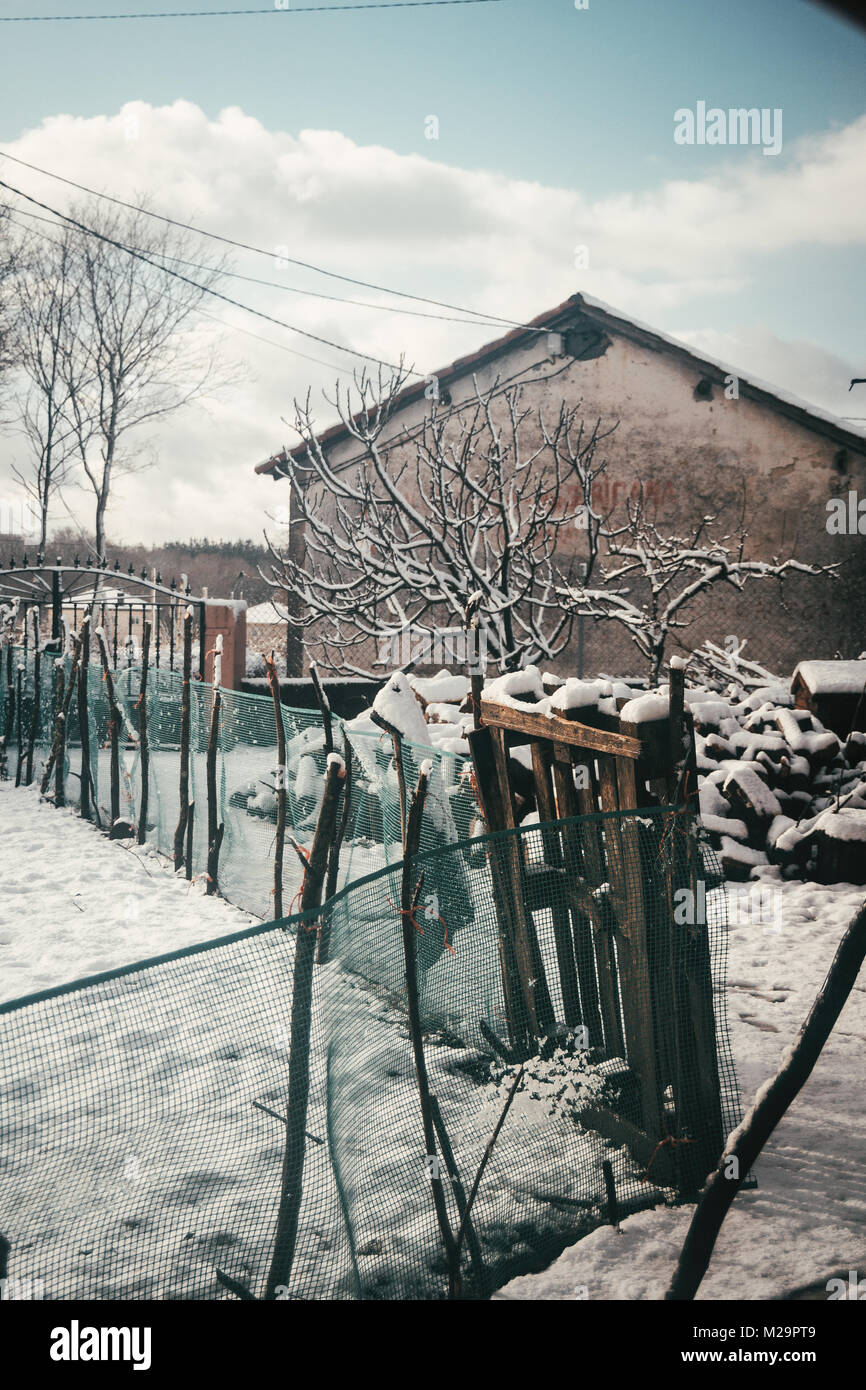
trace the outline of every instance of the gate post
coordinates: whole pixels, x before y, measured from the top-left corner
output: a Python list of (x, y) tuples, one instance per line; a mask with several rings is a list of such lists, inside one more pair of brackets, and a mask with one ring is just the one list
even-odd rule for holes
[(58, 555), (52, 574), (52, 629), (51, 633), (52, 641), (59, 639), (62, 634), (62, 606), (60, 582), (60, 567), (62, 563), (62, 557)]

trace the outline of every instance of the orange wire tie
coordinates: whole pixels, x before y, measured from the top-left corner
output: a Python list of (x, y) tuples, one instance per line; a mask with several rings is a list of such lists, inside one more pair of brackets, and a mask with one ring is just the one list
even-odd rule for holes
[[(386, 900), (391, 908), (403, 917), (408, 919), (420, 934), (424, 936), (424, 930), (418, 922), (415, 914), (418, 910), (418, 905), (410, 909), (403, 909), (394, 904), (387, 896)], [(447, 925), (441, 914), (437, 914), (438, 919), (442, 924), (444, 932), (444, 947), (453, 955), (457, 955), (448, 940), (448, 932)]]

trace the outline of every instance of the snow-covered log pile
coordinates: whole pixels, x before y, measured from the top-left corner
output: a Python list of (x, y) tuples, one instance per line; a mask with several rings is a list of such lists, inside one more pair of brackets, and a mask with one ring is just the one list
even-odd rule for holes
[[(813, 711), (795, 708), (789, 685), (779, 682), (745, 688), (732, 682), (724, 693), (705, 685), (686, 686), (686, 704), (694, 718), (702, 821), (730, 879), (746, 881), (759, 865), (778, 864), (786, 877), (811, 877), (823, 881), (866, 882), (866, 733), (854, 732), (844, 739), (823, 726)], [(501, 704), (546, 711), (610, 730), (655, 724), (668, 716), (668, 687), (642, 691), (636, 681), (561, 679), (532, 666), (488, 680), (482, 696)], [(450, 753), (470, 755), (466, 735), (473, 725), (468, 679), (444, 671), (432, 678), (408, 677), (407, 687), (412, 689), (426, 723), (428, 743)], [(532, 783), (527, 749), (512, 748), (515, 790), (520, 793), (522, 780)], [(413, 718), (413, 735), (418, 742), (421, 728)]]

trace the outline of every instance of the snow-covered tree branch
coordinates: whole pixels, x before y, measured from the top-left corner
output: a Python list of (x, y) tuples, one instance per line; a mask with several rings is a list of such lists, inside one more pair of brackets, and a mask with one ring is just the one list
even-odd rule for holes
[(488, 659), (503, 670), (554, 657), (568, 645), (575, 614), (558, 597), (575, 572), (581, 532), (589, 537), (588, 569), (592, 570), (601, 520), (592, 510), (592, 485), (605, 466), (596, 456), (607, 431), (583, 426), (578, 407), (562, 404), (551, 422), (524, 404), (522, 386), (498, 382), (483, 390), (475, 379), (471, 397), (456, 407), (434, 399), (421, 421), (409, 429), (390, 430), (395, 398), (407, 378), (402, 371), (390, 377), (358, 374), (354, 392), (338, 391), (333, 401), (346, 432), (359, 446), (351, 464), (338, 467), (319, 439), (309, 400), (295, 406), (294, 426), (303, 444), (284, 453), (283, 474), (290, 484), (294, 525), (303, 525), (304, 545), (278, 548), (273, 540), (266, 581), (292, 596), (288, 622), (306, 630), (306, 646), (318, 649), (323, 666), (342, 673), (368, 674), (384, 644), (404, 633), (421, 634), (462, 627), (470, 598), (485, 634)]

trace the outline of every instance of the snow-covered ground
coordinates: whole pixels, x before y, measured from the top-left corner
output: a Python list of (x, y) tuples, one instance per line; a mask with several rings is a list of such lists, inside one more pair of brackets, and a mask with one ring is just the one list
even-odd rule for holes
[[(242, 929), (254, 919), (173, 875), (164, 858), (133, 845), (111, 842), (71, 812), (60, 811), (8, 783), (0, 785), (0, 999), (11, 998)], [(766, 1148), (757, 1168), (758, 1190), (741, 1194), (726, 1222), (700, 1297), (761, 1299), (844, 1267), (866, 1272), (866, 1122), (862, 1104), (866, 1074), (866, 983), (859, 982), (810, 1081)], [(418, 1250), (435, 1248), (427, 1191), (417, 1170), (417, 1116), (409, 1049), (402, 1016), (358, 981), (349, 986), (336, 965), (318, 973), (317, 994), (352, 990), (359, 1027), (332, 1043), (338, 1143), (345, 1157), (343, 1180), (361, 1239), (358, 1262), (365, 1297), (386, 1297), (418, 1268)], [(767, 879), (765, 887), (779, 896), (756, 924), (743, 912), (729, 930), (728, 1003), (734, 1058), (744, 1104), (773, 1071), (805, 1016), (863, 890)], [(186, 1114), (164, 1129), (160, 1168), (139, 1188), (124, 1186), (123, 1164), (154, 1139), (129, 1137), (80, 1156), (94, 1192), (82, 1215), (92, 1218), (108, 1201), (130, 1264), (102, 1274), (103, 1287), (131, 1297), (144, 1267), (152, 1296), (200, 1296), (203, 1263), (212, 1278), (207, 1248), (189, 1247), (187, 1227), (234, 1237), (222, 1187), (188, 1196), (185, 1169), (202, 1137)], [(243, 1068), (241, 1091), (227, 1089), (225, 1129), (207, 1131), (214, 1164), (222, 1162), (242, 1204), (238, 1242), (219, 1259), (236, 1277), (260, 1279), (272, 1228), (269, 1212), (243, 1231), (243, 1210), (260, 1212), (262, 1184), (273, 1185), (279, 1155), (266, 1113), (250, 1110), (249, 1102), (279, 1104), (285, 1053), (273, 1049), (286, 1017), (275, 999), (274, 1014), (256, 1018), (257, 1037), (232, 1061), (231, 1010), (203, 1021), (178, 1014), (168, 1041), (153, 1033), (153, 1056), (200, 1070), (204, 1087), (222, 1095), (229, 1070)], [(497, 1299), (652, 1299), (664, 1293), (692, 1211), (660, 1207), (625, 1219), (619, 1232), (602, 1226), (565, 1252), (546, 1272), (512, 1280)], [(546, 1172), (558, 1188), (575, 1152), (569, 1120), (539, 1123), (529, 1097), (519, 1096), (476, 1208), (486, 1259), (505, 1273), (531, 1254), (526, 1232), (545, 1218), (526, 1185), (526, 1173)], [(501, 1086), (480, 1087), (464, 1070), (472, 1055), (443, 1041), (430, 1047), (431, 1076), (463, 1162), (480, 1149), (501, 1104)], [(340, 1215), (321, 1146), (311, 1149), (316, 1203), (302, 1214), (298, 1277), (329, 1282), (323, 1251), (340, 1245)], [(183, 1232), (160, 1214), (161, 1267), (133, 1249), (133, 1235), (154, 1201), (150, 1183), (182, 1191)], [(244, 990), (232, 957), (202, 965), (202, 983), (220, 1001), (226, 989)], [(316, 1044), (309, 1128), (325, 1134), (324, 1034)], [(610, 1152), (587, 1135), (585, 1179)], [(519, 1234), (502, 1223), (515, 1204), (525, 1211)], [(381, 945), (382, 927), (372, 920), (352, 923)], [(178, 1008), (178, 1000), (147, 1002), (155, 1018)], [(55, 1193), (63, 1187), (63, 1154), (56, 1154), (52, 1170)], [(461, 933), (467, 961), (475, 926), (468, 922)], [(140, 991), (125, 1004), (131, 1016), (147, 999)], [(432, 974), (453, 967), (454, 958), (444, 955)], [(573, 1202), (586, 1194), (575, 1173)], [(618, 1179), (625, 1177), (620, 1154), (613, 1156)], [(556, 1237), (557, 1217), (553, 1209), (547, 1234)]]
[(70, 809), (59, 810), (40, 800), (36, 787), (15, 789), (12, 781), (0, 782), (0, 1000), (7, 1000), (244, 929), (256, 920), (219, 897), (206, 897), (204, 879), (188, 883), (182, 876), (176, 878), (168, 861), (151, 849), (126, 840), (113, 842)]
[[(741, 1193), (726, 1219), (698, 1298), (764, 1300), (846, 1268), (866, 1276), (866, 979), (863, 972), (810, 1079), (764, 1149), (755, 1170), (759, 1188)], [(728, 1008), (733, 1053), (744, 1109), (760, 1085), (776, 1071), (783, 1050), (794, 1040), (831, 962), (842, 933), (864, 898), (863, 888), (771, 881), (780, 894), (777, 931), (758, 924), (733, 926), (729, 931)], [(555, 1300), (580, 1298), (626, 1300), (663, 1298), (694, 1208), (657, 1209), (630, 1216), (619, 1229), (601, 1227), (565, 1252), (546, 1272), (513, 1280), (496, 1298)]]

